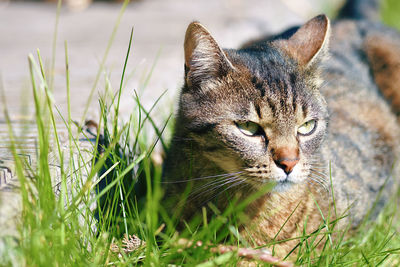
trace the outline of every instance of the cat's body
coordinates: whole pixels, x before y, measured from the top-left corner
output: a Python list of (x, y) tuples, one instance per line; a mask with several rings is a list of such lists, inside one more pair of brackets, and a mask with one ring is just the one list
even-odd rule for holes
[[(322, 154), (326, 160), (330, 160), (334, 187), (340, 188), (337, 199), (341, 206), (353, 205), (350, 212), (353, 226), (357, 226), (366, 213), (370, 210), (376, 199), (379, 191), (386, 181), (386, 188), (381, 191), (382, 197), (375, 212), (379, 210), (386, 201), (395, 182), (392, 176), (398, 180), (399, 173), (397, 169), (399, 152), (399, 126), (396, 116), (393, 111), (400, 107), (396, 104), (390, 105), (388, 100), (383, 97), (381, 90), (388, 90), (376, 84), (372, 67), (376, 63), (372, 57), (367, 55), (374, 53), (370, 48), (371, 43), (382, 47), (390, 40), (397, 40), (397, 51), (390, 51), (400, 53), (400, 36), (398, 32), (389, 29), (380, 24), (364, 21), (357, 22), (346, 20), (333, 25), (332, 36), (335, 36), (330, 45), (330, 51), (331, 57), (322, 64), (323, 71), (323, 78), (326, 83), (320, 89), (328, 104), (330, 116), (330, 125), (326, 139), (322, 147)], [(387, 75), (388, 80), (395, 82), (395, 76), (399, 76), (400, 72), (393, 76)], [(400, 94), (400, 85), (393, 89), (396, 96)], [(348, 199), (348, 204), (339, 202)]]
[[(188, 29), (185, 41), (186, 80), (181, 95), (174, 136), (164, 167), (164, 179), (167, 183), (166, 197), (177, 203), (185, 190), (191, 188), (181, 215), (182, 219), (189, 219), (211, 200), (220, 210), (225, 208), (231, 198), (244, 199), (271, 181), (276, 183), (274, 189), (249, 205), (246, 210), (250, 219), (241, 234), (258, 245), (267, 244), (279, 231), (276, 241), (300, 236), (306, 220), (308, 232), (314, 231), (321, 224), (322, 218), (336, 207), (338, 216), (350, 215), (340, 221), (342, 225), (350, 222), (356, 227), (371, 208), (381, 190), (382, 194), (378, 207), (387, 200), (394, 183), (391, 177), (397, 159), (400, 128), (391, 107), (381, 94), (374, 80), (374, 67), (377, 51), (373, 51), (375, 42), (390, 43), (386, 37), (395, 32), (369, 22), (340, 21), (333, 26), (330, 47), (331, 58), (326, 60), (330, 28), (326, 16), (318, 16), (296, 31), (291, 31), (287, 38), (277, 37), (251, 43), (239, 50), (221, 50), (209, 33), (199, 23), (192, 23)], [(281, 244), (279, 254), (286, 254), (299, 241), (294, 240)], [(388, 91), (386, 95), (397, 94), (392, 88), (380, 88)], [(330, 183), (330, 169), (332, 174), (332, 187)], [(392, 109), (397, 109), (394, 101)]]

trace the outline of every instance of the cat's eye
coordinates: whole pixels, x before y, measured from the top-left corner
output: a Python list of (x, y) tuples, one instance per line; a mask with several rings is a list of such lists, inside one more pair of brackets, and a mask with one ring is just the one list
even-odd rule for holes
[(259, 135), (263, 132), (262, 131), (261, 127), (257, 124), (253, 122), (247, 121), (248, 122), (240, 123), (236, 123), (237, 126), (242, 133), (248, 136), (252, 136)]
[(316, 120), (309, 120), (301, 125), (298, 129), (298, 134), (305, 136), (311, 135), (315, 130), (316, 128), (317, 123)]

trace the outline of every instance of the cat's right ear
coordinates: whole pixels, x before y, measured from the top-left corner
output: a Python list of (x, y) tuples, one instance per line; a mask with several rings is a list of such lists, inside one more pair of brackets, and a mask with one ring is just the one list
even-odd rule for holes
[(229, 71), (233, 69), (233, 66), (217, 43), (208, 31), (198, 22), (192, 22), (188, 27), (186, 32), (184, 45), (185, 63), (185, 77), (186, 81), (189, 86), (200, 86), (202, 82), (217, 78), (226, 75)]
[(299, 65), (308, 68), (321, 60), (327, 54), (330, 32), (330, 22), (326, 15), (321, 15), (317, 16), (310, 20), (302, 26), (287, 40), (279, 40), (272, 42), (285, 52), (289, 56), (297, 61)]

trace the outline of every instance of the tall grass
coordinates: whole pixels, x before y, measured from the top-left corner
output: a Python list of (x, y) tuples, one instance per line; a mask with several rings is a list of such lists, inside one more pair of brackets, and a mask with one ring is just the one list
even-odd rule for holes
[[(243, 211), (247, 204), (269, 190), (268, 186), (242, 203), (233, 201), (226, 210), (218, 210), (213, 204), (208, 204), (212, 214), (206, 214), (206, 209), (179, 231), (175, 230), (176, 222), (162, 205), (163, 187), (161, 180), (162, 166), (152, 159), (158, 152), (168, 150), (167, 141), (162, 138), (166, 130), (170, 132), (173, 123), (169, 114), (161, 125), (157, 125), (154, 113), (163, 93), (149, 109), (143, 105), (137, 93), (132, 98), (132, 109), (128, 121), (121, 121), (119, 108), (133, 36), (131, 32), (118, 90), (114, 93), (108, 79), (105, 87), (111, 94), (104, 93), (99, 99), (100, 118), (98, 122), (99, 128), (96, 135), (92, 135), (79, 123), (73, 123), (71, 112), (68, 48), (65, 42), (66, 83), (68, 104), (68, 113), (66, 119), (58, 110), (52, 97), (51, 85), (38, 50), (36, 59), (30, 54), (28, 61), (36, 112), (34, 117), (38, 134), (38, 160), (36, 166), (31, 166), (19, 155), (23, 149), (14, 141), (16, 137), (9, 116), (5, 110), (11, 144), (10, 149), (15, 159), (16, 173), (21, 184), (22, 212), (19, 228), (20, 237), (13, 243), (9, 243), (0, 254), (0, 266), (132, 266), (136, 265), (155, 266), (236, 266), (240, 260), (234, 252), (219, 254), (210, 249), (217, 244), (227, 244), (240, 247), (251, 246), (239, 236), (239, 225), (246, 217)], [(338, 221), (326, 217), (314, 233), (308, 234), (299, 229), (297, 257), (293, 252), (285, 257), (299, 265), (316, 266), (394, 266), (399, 264), (400, 238), (397, 233), (400, 226), (398, 208), (399, 192), (381, 212), (377, 220), (365, 222), (360, 229), (350, 235), (349, 230), (337, 231), (336, 226)], [(49, 155), (51, 150), (56, 151), (60, 166), (60, 194), (54, 192), (54, 175), (49, 166)], [(68, 132), (68, 150), (62, 147), (57, 122), (60, 118)], [(200, 240), (204, 246), (188, 246), (179, 244), (182, 237), (196, 244)], [(89, 151), (80, 145), (82, 135), (93, 143)], [(130, 242), (136, 240), (132, 235), (137, 236), (145, 245), (129, 247)], [(269, 245), (273, 249), (276, 243), (273, 239)], [(105, 64), (106, 52), (100, 68)], [(111, 47), (113, 36), (107, 48)], [(99, 79), (99, 74), (96, 78), (95, 85)]]
[(399, 30), (400, 30), (400, 19), (399, 21), (400, 15), (400, 2), (396, 0), (383, 0), (381, 4), (381, 16), (384, 23)]

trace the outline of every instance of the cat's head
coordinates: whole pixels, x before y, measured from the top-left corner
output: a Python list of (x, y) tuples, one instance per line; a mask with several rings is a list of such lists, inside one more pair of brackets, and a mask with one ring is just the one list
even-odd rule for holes
[(329, 21), (324, 14), (310, 20), (287, 38), (274, 38), (269, 41), (257, 42), (239, 50), (222, 50), (207, 30), (200, 24), (196, 22), (190, 24), (187, 30), (185, 40), (185, 84), (181, 94), (179, 115), (190, 138), (198, 144), (196, 153), (200, 154), (215, 164), (226, 173), (239, 173), (241, 178), (255, 186), (272, 181), (277, 182), (277, 191), (293, 184), (305, 181), (311, 172), (319, 172), (320, 167), (316, 155), (326, 132), (328, 115), (326, 104), (319, 91), (318, 64), (326, 53), (329, 36)]

